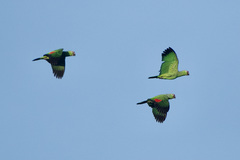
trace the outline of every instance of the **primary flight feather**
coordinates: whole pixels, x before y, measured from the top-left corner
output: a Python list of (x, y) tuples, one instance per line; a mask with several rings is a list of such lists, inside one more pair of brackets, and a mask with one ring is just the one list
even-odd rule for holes
[(150, 98), (145, 101), (144, 101), (137, 103), (137, 105), (146, 103), (152, 108), (152, 112), (156, 121), (162, 123), (164, 122), (167, 116), (167, 112), (169, 111), (170, 105), (168, 100), (171, 99), (175, 98), (175, 94), (161, 94), (163, 95), (159, 95), (152, 98)]
[(51, 64), (53, 73), (55, 77), (61, 79), (63, 77), (65, 69), (65, 57), (71, 56), (75, 56), (75, 52), (73, 51), (63, 51), (63, 48), (55, 50), (43, 55), (43, 57), (37, 58), (32, 61), (43, 60), (45, 60)]
[(184, 70), (182, 71), (178, 71), (178, 66), (179, 62), (176, 54), (174, 50), (170, 47), (169, 46), (162, 54), (162, 61), (164, 61), (161, 66), (159, 75), (157, 76), (153, 76), (148, 78), (150, 79), (154, 78), (163, 79), (170, 79), (168, 80), (176, 79), (178, 77), (189, 75), (189, 71)]

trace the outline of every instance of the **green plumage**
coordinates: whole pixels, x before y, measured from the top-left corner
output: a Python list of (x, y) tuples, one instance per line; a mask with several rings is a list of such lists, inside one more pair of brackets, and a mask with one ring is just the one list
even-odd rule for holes
[(55, 50), (43, 55), (43, 57), (37, 58), (32, 61), (34, 61), (43, 59), (47, 61), (51, 64), (53, 73), (55, 77), (61, 79), (63, 77), (65, 69), (65, 57), (71, 56), (75, 56), (75, 52), (73, 51), (63, 51), (63, 49), (59, 49)]
[(153, 76), (148, 78), (150, 79), (155, 78), (163, 79), (167, 79), (171, 80), (181, 76), (189, 75), (189, 72), (185, 70), (183, 71), (178, 71), (178, 66), (179, 62), (176, 54), (174, 50), (170, 47), (169, 46), (162, 54), (162, 60), (163, 62), (161, 66), (159, 75), (157, 76)]
[(137, 105), (146, 103), (152, 108), (152, 112), (157, 122), (163, 123), (165, 120), (167, 116), (167, 112), (169, 111), (170, 105), (168, 100), (176, 97), (175, 96), (174, 94), (161, 94), (163, 95), (159, 95), (152, 98), (150, 98), (145, 101), (137, 103)]

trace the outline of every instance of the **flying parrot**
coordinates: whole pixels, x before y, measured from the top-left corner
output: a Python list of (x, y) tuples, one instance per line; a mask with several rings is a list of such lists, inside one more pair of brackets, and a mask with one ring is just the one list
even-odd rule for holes
[(65, 57), (71, 56), (75, 56), (75, 52), (73, 51), (63, 51), (63, 48), (55, 50), (43, 55), (43, 57), (37, 58), (32, 61), (43, 60), (45, 60), (51, 64), (54, 76), (57, 78), (61, 79), (63, 77), (65, 69)]
[(159, 75), (157, 76), (153, 76), (148, 78), (150, 79), (154, 78), (163, 79), (170, 79), (168, 80), (176, 79), (178, 77), (189, 75), (189, 71), (184, 70), (182, 71), (178, 71), (178, 64), (179, 62), (176, 54), (174, 50), (170, 47), (169, 46), (162, 54), (162, 61), (164, 61), (161, 66)]
[(137, 105), (146, 103), (152, 108), (152, 112), (157, 122), (163, 123), (165, 120), (167, 116), (167, 112), (169, 111), (170, 105), (168, 100), (171, 99), (175, 98), (175, 94), (163, 94), (156, 96), (152, 98), (150, 98), (145, 101), (144, 101), (137, 103)]

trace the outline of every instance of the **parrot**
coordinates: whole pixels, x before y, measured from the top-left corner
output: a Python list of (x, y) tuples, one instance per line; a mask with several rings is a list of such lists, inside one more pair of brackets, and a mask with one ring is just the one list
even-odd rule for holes
[(153, 76), (148, 78), (151, 79), (156, 78), (161, 79), (165, 79), (172, 80), (177, 78), (178, 77), (189, 75), (189, 71), (185, 70), (181, 71), (178, 71), (178, 64), (179, 62), (176, 54), (174, 50), (170, 47), (169, 46), (162, 54), (162, 61), (164, 61), (161, 66), (159, 75), (157, 76)]
[(63, 51), (63, 48), (55, 50), (43, 55), (43, 57), (37, 58), (32, 60), (34, 61), (41, 60), (45, 60), (51, 64), (52, 70), (55, 77), (59, 79), (63, 79), (62, 78), (64, 74), (65, 68), (65, 57), (71, 56), (75, 56), (75, 52), (73, 51)]
[(157, 123), (158, 122), (163, 123), (165, 120), (167, 116), (167, 112), (169, 111), (170, 105), (168, 100), (171, 99), (176, 98), (175, 95), (176, 94), (163, 94), (156, 96), (152, 98), (150, 98), (144, 101), (137, 103), (137, 105), (143, 104), (146, 103), (152, 108), (152, 112)]

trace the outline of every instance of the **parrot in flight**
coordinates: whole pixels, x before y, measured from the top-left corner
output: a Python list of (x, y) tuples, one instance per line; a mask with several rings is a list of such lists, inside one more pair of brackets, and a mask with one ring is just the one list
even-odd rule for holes
[(154, 78), (163, 79), (170, 79), (168, 80), (176, 79), (178, 77), (189, 75), (189, 71), (185, 70), (181, 71), (178, 71), (178, 64), (179, 62), (176, 54), (174, 50), (170, 47), (169, 46), (162, 54), (162, 61), (164, 61), (161, 66), (159, 75), (157, 76), (153, 76), (148, 78), (150, 79)]
[(175, 98), (175, 94), (162, 94), (157, 96), (156, 96), (152, 98), (150, 98), (144, 101), (137, 103), (137, 105), (143, 104), (146, 103), (152, 108), (152, 112), (154, 116), (156, 121), (162, 123), (164, 122), (167, 116), (167, 112), (169, 111), (170, 105), (168, 100), (171, 99)]
[(61, 79), (63, 77), (65, 69), (65, 57), (71, 56), (75, 56), (75, 52), (73, 51), (63, 51), (63, 48), (55, 50), (43, 55), (43, 57), (37, 58), (32, 60), (34, 61), (41, 60), (45, 60), (51, 64), (53, 73), (56, 78)]

